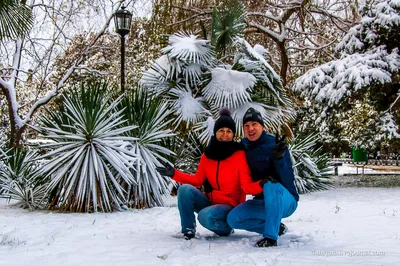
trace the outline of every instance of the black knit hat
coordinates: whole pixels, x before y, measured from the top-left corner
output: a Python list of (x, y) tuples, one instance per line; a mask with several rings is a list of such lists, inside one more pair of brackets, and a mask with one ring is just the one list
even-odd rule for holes
[(260, 124), (264, 127), (264, 123), (260, 112), (251, 107), (245, 112), (245, 113), (243, 117), (243, 125), (248, 122), (250, 121), (254, 121), (259, 123)]
[(232, 131), (235, 136), (236, 130), (236, 125), (233, 119), (232, 119), (230, 110), (226, 108), (222, 108), (219, 112), (220, 117), (217, 119), (215, 123), (213, 132), (215, 137), (217, 131), (221, 128), (226, 127), (232, 130)]

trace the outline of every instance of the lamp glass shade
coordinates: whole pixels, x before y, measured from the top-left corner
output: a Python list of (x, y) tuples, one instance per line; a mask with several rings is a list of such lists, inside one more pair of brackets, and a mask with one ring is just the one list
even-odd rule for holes
[(132, 13), (128, 12), (130, 11), (125, 10), (125, 7), (122, 7), (121, 9), (117, 11), (114, 15), (115, 26), (116, 30), (117, 33), (123, 36), (129, 33), (131, 25), (132, 19)]

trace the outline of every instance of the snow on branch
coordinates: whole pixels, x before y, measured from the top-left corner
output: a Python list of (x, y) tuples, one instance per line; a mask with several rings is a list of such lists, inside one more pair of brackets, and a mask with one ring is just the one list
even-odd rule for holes
[(365, 8), (363, 16), (364, 15), (360, 22), (360, 24), (352, 28), (349, 32), (337, 46), (336, 51), (343, 51), (347, 53), (354, 53), (357, 51), (361, 51), (371, 45), (379, 43), (381, 37), (384, 36), (388, 39), (393, 31), (396, 31), (400, 26), (400, 1), (396, 0), (385, 1), (381, 0), (370, 7), (371, 10)]
[(309, 71), (296, 80), (293, 90), (299, 93), (304, 97), (316, 100), (319, 103), (327, 103), (329, 107), (336, 105), (346, 96), (351, 95), (351, 93), (371, 84), (375, 82), (383, 84), (387, 82), (391, 82), (391, 73), (397, 71), (400, 67), (400, 57), (396, 48), (389, 54), (384, 47), (379, 47), (362, 54), (357, 53), (352, 55), (346, 55), (341, 59), (329, 62)]

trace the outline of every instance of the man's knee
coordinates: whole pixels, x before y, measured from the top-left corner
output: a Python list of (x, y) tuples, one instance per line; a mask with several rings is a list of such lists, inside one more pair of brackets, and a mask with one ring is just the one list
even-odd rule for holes
[(227, 222), (229, 226), (233, 228), (237, 228), (240, 223), (238, 219), (238, 214), (236, 210), (234, 208), (232, 211), (231, 210), (227, 216)]
[(282, 197), (282, 190), (283, 186), (278, 182), (273, 182), (269, 181), (265, 183), (263, 187), (264, 195), (264, 200), (265, 200), (267, 204), (275, 202), (280, 197)]

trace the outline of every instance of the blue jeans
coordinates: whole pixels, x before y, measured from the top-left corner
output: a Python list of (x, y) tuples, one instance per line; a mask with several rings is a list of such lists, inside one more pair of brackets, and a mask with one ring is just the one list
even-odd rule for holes
[(281, 221), (281, 219), (290, 216), (296, 210), (298, 203), (286, 188), (281, 183), (274, 183), (270, 182), (265, 183), (263, 188), (264, 200), (260, 199), (249, 200), (237, 206), (229, 213), (227, 221), (232, 228), (243, 229), (249, 231), (260, 233), (265, 237), (276, 240), (278, 239), (279, 228)]
[(198, 213), (198, 222), (204, 227), (220, 236), (229, 235), (232, 229), (227, 222), (228, 213), (233, 209), (233, 206), (226, 204), (217, 204), (213, 205), (203, 193), (193, 186), (188, 184), (184, 184), (178, 188), (178, 207), (180, 214), (182, 228), (181, 232), (186, 233), (191, 232), (195, 233), (196, 229), (195, 212)]

